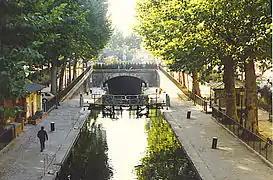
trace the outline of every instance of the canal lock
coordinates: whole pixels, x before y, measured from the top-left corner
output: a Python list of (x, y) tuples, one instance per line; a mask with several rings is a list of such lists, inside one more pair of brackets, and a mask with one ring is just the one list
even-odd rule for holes
[[(133, 179), (146, 180), (160, 180), (158, 179), (171, 180), (181, 179), (190, 180), (197, 180), (201, 179), (197, 171), (168, 124), (159, 110), (153, 110), (149, 112), (149, 118), (143, 117), (137, 117), (135, 111), (124, 110), (116, 113), (117, 115), (115, 118), (103, 117), (102, 112), (98, 110), (91, 112), (82, 129), (77, 140), (66, 159), (56, 180), (120, 180), (129, 180)], [(130, 137), (134, 128), (136, 129), (135, 136)], [(129, 139), (124, 139), (127, 135)]]

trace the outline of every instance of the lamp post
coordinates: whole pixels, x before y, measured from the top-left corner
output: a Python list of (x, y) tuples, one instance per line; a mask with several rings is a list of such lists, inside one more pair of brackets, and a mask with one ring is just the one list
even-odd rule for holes
[(241, 109), (240, 116), (240, 124), (243, 125), (243, 116), (242, 118), (243, 112), (243, 94), (244, 94), (241, 90), (240, 92), (240, 111)]

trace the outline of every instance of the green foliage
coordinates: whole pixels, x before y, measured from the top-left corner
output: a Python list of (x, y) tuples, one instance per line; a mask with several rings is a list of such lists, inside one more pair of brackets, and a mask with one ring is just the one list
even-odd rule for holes
[(36, 71), (33, 73), (29, 74), (28, 79), (31, 82), (39, 84), (46, 85), (50, 84), (50, 79), (49, 70), (47, 69), (43, 69), (45, 70)]
[(3, 114), (6, 120), (10, 118), (13, 118), (17, 115), (22, 114), (20, 113), (24, 112), (23, 108), (24, 109), (22, 106), (6, 107), (0, 106), (0, 113)]
[(8, 1), (5, 0), (0, 2), (0, 78), (0, 84), (3, 87), (0, 91), (0, 99), (8, 99), (16, 97), (22, 97), (25, 93), (24, 86), (26, 79), (26, 70), (32, 70), (39, 66), (46, 65), (49, 63), (60, 65), (65, 59), (60, 57), (65, 57), (71, 59), (84, 59), (89, 60), (98, 56), (101, 49), (106, 45), (111, 33), (111, 25), (107, 15), (107, 6), (106, 1), (90, 0), (81, 0), (77, 1), (71, 0), (42, 0), (38, 1), (30, 0)]
[(124, 36), (122, 32), (117, 29), (116, 28), (107, 46), (104, 48), (103, 53), (103, 58), (112, 57), (119, 59), (121, 61), (123, 60), (130, 61), (132, 60), (134, 56), (140, 48), (142, 40), (142, 38), (141, 37), (134, 34), (128, 35), (129, 36)]
[(145, 47), (155, 55), (161, 57), (170, 63), (170, 69), (202, 72), (205, 64), (209, 65), (207, 71), (211, 71), (214, 66), (221, 64), (222, 57), (227, 56), (232, 57), (238, 67), (242, 68), (243, 62), (252, 59), (261, 62), (261, 66), (265, 68), (271, 65), (271, 58), (272, 50), (271, 41), (272, 37), (271, 8), (271, 2), (266, 0), (248, 0), (230, 1), (222, 0), (216, 1), (212, 0), (206, 1), (200, 1), (190, 0), (182, 1), (176, 0), (172, 1), (168, 0), (157, 1), (153, 0), (140, 0), (137, 5), (137, 18), (136, 31), (143, 36)]
[(148, 146), (145, 157), (141, 159), (141, 164), (136, 167), (136, 173), (139, 180), (154, 180), (163, 179), (167, 180), (184, 179), (198, 179), (197, 174), (193, 170), (193, 168), (189, 162), (182, 148), (177, 139), (173, 133), (166, 120), (164, 120), (162, 115), (156, 115), (154, 110), (151, 114), (151, 122), (147, 123), (146, 128), (148, 135)]
[(103, 131), (100, 124), (97, 124), (95, 119), (94, 121), (94, 115), (90, 115), (88, 121), (82, 130), (80, 135), (79, 140), (73, 148), (66, 164), (63, 168), (60, 177), (62, 179), (66, 179), (70, 175), (71, 179), (90, 179), (90, 178), (98, 180), (103, 180), (110, 179), (113, 173), (111, 168), (108, 163), (108, 157), (107, 153), (108, 149), (106, 140), (103, 135)]

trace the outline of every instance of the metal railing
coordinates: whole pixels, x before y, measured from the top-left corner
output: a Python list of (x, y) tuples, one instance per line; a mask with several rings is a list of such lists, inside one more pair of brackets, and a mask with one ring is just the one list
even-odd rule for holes
[(198, 104), (198, 105), (202, 106), (203, 110), (207, 113), (209, 113), (208, 110), (208, 106), (210, 105), (209, 101), (208, 101), (192, 92), (188, 90), (188, 94), (189, 98), (193, 100), (194, 104)]
[(150, 63), (150, 64), (148, 63), (144, 64), (128, 63), (114, 63), (112, 64), (96, 64), (92, 67), (96, 70), (99, 69), (156, 69), (158, 68), (157, 64)]
[(140, 105), (147, 105), (149, 100), (149, 99), (148, 95), (102, 95), (102, 104), (107, 105)]
[(273, 152), (272, 141), (265, 140), (259, 136), (250, 131), (246, 129), (239, 123), (230, 117), (220, 110), (215, 108), (216, 107), (212, 107), (212, 116), (219, 122), (227, 128), (234, 134), (243, 141), (247, 144), (254, 150), (266, 159), (272, 163), (273, 163)]
[(149, 94), (145, 95), (141, 94), (137, 95), (121, 95), (103, 94), (91, 94), (91, 99), (92, 99), (91, 103), (104, 105), (109, 106), (114, 106), (133, 105), (137, 106), (137, 105), (141, 106), (161, 104), (161, 105), (165, 105), (164, 100), (162, 101), (159, 100), (159, 95), (157, 94)]
[(201, 106), (202, 106), (203, 110), (207, 113), (211, 113), (211, 111), (208, 111), (208, 107), (210, 107), (210, 102), (207, 100), (203, 98), (188, 90), (189, 91), (185, 92), (186, 89), (181, 86), (183, 85), (179, 82), (167, 72), (160, 66), (159, 69), (174, 83), (180, 90), (197, 104)]

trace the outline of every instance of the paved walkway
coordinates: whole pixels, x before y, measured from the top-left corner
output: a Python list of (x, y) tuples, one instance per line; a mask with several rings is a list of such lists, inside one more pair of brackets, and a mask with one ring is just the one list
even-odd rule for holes
[[(51, 111), (47, 117), (41, 120), (39, 124), (35, 126), (31, 125), (27, 125), (23, 133), (18, 137), (6, 148), (1, 151), (0, 162), (0, 180), (26, 180), (49, 179), (53, 179), (54, 176), (46, 175), (48, 177), (44, 177), (44, 173), (59, 168), (55, 165), (60, 165), (78, 134), (79, 130), (89, 113), (87, 110), (83, 111), (83, 109), (79, 107), (79, 96), (77, 96), (72, 99), (62, 102), (58, 108)], [(45, 151), (41, 153), (40, 148), (39, 141), (37, 137), (37, 133), (41, 126), (44, 126), (48, 133), (49, 139), (46, 143)], [(56, 129), (54, 132), (50, 132), (50, 122), (54, 121)]]
[[(258, 110), (258, 117), (259, 131), (265, 138), (269, 137), (269, 138), (273, 139), (273, 125), (271, 121), (269, 121), (269, 112), (266, 111), (260, 108)], [(202, 97), (206, 97), (209, 98), (210, 96), (210, 87), (208, 85), (199, 83), (201, 84), (199, 84)], [(192, 82), (191, 84), (192, 79), (189, 75), (189, 87), (191, 90), (192, 86)]]
[[(203, 113), (191, 102), (187, 101), (180, 101), (177, 96), (177, 93), (181, 93), (179, 89), (175, 85), (170, 82), (164, 74), (160, 73), (161, 82), (161, 86), (171, 96), (171, 105), (172, 107), (164, 112), (165, 115), (172, 128), (197, 169), (204, 180), (262, 180), (273, 179), (273, 170), (254, 153), (246, 147), (243, 143), (233, 136), (215, 122), (210, 115)], [(214, 136), (218, 137), (218, 149), (211, 149), (211, 143)], [(193, 113), (191, 119), (187, 119), (186, 116), (188, 109)]]

